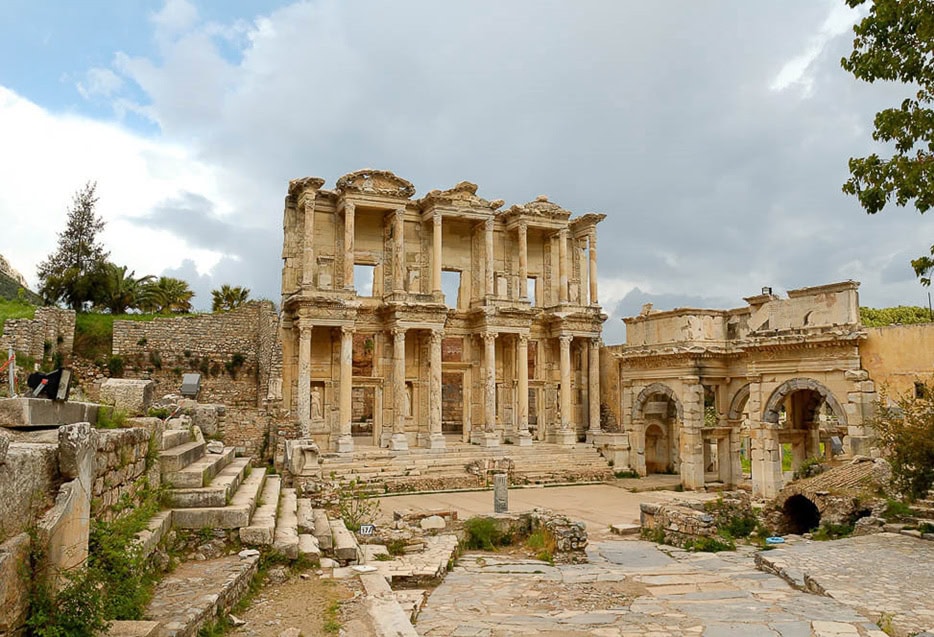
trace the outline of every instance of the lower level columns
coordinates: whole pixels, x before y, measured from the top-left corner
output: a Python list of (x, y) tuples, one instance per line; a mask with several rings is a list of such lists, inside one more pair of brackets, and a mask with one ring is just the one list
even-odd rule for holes
[(587, 434), (587, 442), (592, 443), (595, 437), (601, 433), (600, 408), (600, 338), (590, 338), (589, 363), (588, 381), (589, 391), (589, 426)]
[(444, 437), (442, 433), (442, 415), (441, 411), (442, 393), (442, 345), (443, 331), (434, 329), (430, 333), (429, 371), (430, 375), (429, 390), (429, 429), (428, 448), (434, 450), (442, 450), (446, 447)]
[(408, 450), (408, 440), (405, 433), (407, 412), (406, 407), (407, 398), (406, 394), (407, 390), (405, 382), (405, 336), (406, 330), (402, 328), (395, 328), (392, 330), (393, 342), (393, 432), (389, 441), (389, 448), (393, 450)]
[(339, 414), (339, 423), (340, 429), (335, 450), (339, 453), (349, 453), (353, 451), (353, 443), (351, 426), (352, 416), (352, 354), (354, 329), (346, 326), (341, 328), (340, 369)]
[(751, 461), (753, 496), (770, 499), (776, 496), (783, 486), (782, 463), (782, 452), (777, 425), (772, 425), (768, 423), (759, 423), (758, 427), (754, 425), (751, 431)]
[(302, 438), (310, 438), (311, 410), (311, 345), (312, 327), (308, 325), (301, 325), (299, 329), (298, 372), (298, 384), (297, 407)]
[(484, 406), (484, 425), (482, 431), (471, 432), (471, 443), (489, 447), (499, 446), (499, 438), (495, 431), (496, 419), (496, 366), (495, 347), (497, 332), (484, 332), (482, 336), (484, 343), (484, 374), (483, 378)]
[(560, 355), (560, 390), (559, 395), (560, 419), (555, 436), (555, 443), (565, 445), (572, 445), (576, 443), (577, 437), (576, 431), (571, 426), (571, 378), (570, 347), (573, 337), (568, 334), (559, 335)]
[(529, 428), (529, 394), (528, 371), (528, 335), (520, 333), (517, 337), (517, 348), (516, 363), (518, 380), (517, 385), (517, 430), (511, 442), (523, 446), (528, 446), (532, 444), (532, 438)]
[(682, 398), (683, 414), (679, 439), (680, 469), (683, 489), (699, 489), (704, 487), (705, 479), (704, 443), (702, 430), (704, 422), (704, 389), (696, 375), (682, 379), (685, 383), (685, 391)]

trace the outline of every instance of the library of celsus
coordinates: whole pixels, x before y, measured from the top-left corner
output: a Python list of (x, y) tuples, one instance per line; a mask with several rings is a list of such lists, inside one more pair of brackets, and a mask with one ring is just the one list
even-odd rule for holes
[(285, 202), (281, 323), (283, 405), (294, 414), (304, 438), (314, 439), (323, 450), (347, 454), (362, 444), (398, 449), (444, 449), (446, 436), (488, 447), (541, 441), (569, 445), (591, 438), (600, 430), (600, 336), (604, 315), (598, 302), (596, 227), (605, 215), (593, 213), (576, 216), (544, 197), (504, 209), (502, 200), (489, 201), (477, 195), (477, 186), (467, 182), (414, 199), (414, 185), (388, 171), (361, 170), (341, 177), (333, 189), (324, 189), (324, 179), (312, 177), (290, 181)]

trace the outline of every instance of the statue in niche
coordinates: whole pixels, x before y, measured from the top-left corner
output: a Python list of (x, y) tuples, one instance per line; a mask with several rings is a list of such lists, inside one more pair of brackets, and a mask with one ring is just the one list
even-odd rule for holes
[(319, 387), (312, 388), (311, 399), (311, 421), (318, 421), (323, 420), (323, 416), (321, 396), (321, 391)]
[(412, 395), (411, 393), (412, 389), (411, 385), (406, 385), (404, 393), (404, 417), (412, 417)]

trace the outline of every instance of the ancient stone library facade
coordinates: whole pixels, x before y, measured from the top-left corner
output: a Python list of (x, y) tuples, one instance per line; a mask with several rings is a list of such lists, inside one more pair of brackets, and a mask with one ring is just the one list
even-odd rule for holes
[(300, 423), (302, 435), (335, 452), (350, 452), (362, 443), (398, 449), (444, 449), (446, 433), (483, 446), (497, 446), (504, 441), (526, 446), (534, 440), (571, 444), (600, 430), (600, 337), (603, 320), (597, 292), (596, 229), (604, 214), (576, 216), (545, 198), (501, 210), (503, 202), (479, 198), (476, 185), (466, 182), (413, 200), (414, 185), (386, 171), (363, 170), (343, 176), (332, 190), (323, 188), (324, 179), (308, 178), (291, 181), (285, 201), (281, 325), (283, 359), (281, 397)]

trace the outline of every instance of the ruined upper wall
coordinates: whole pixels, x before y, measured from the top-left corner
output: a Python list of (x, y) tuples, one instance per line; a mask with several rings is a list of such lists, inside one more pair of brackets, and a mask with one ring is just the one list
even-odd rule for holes
[(17, 319), (7, 320), (3, 326), (3, 334), (0, 338), (0, 351), (5, 353), (11, 344), (15, 351), (31, 356), (40, 361), (46, 353), (59, 352), (65, 357), (72, 356), (76, 316), (74, 311), (52, 307), (38, 307), (33, 319)]
[(879, 388), (884, 389), (892, 399), (913, 392), (915, 382), (922, 382), (930, 384), (934, 381), (934, 323), (865, 328), (868, 337), (860, 346), (860, 356), (862, 368), (866, 370)]
[(627, 347), (634, 347), (684, 343), (712, 346), (719, 343), (724, 346), (751, 338), (798, 332), (805, 333), (828, 328), (841, 327), (860, 328), (858, 293), (859, 282), (848, 281), (829, 285), (788, 290), (788, 299), (783, 299), (769, 293), (746, 298), (748, 307), (729, 310), (681, 309), (654, 313), (648, 305), (640, 316), (624, 318), (627, 328)]

